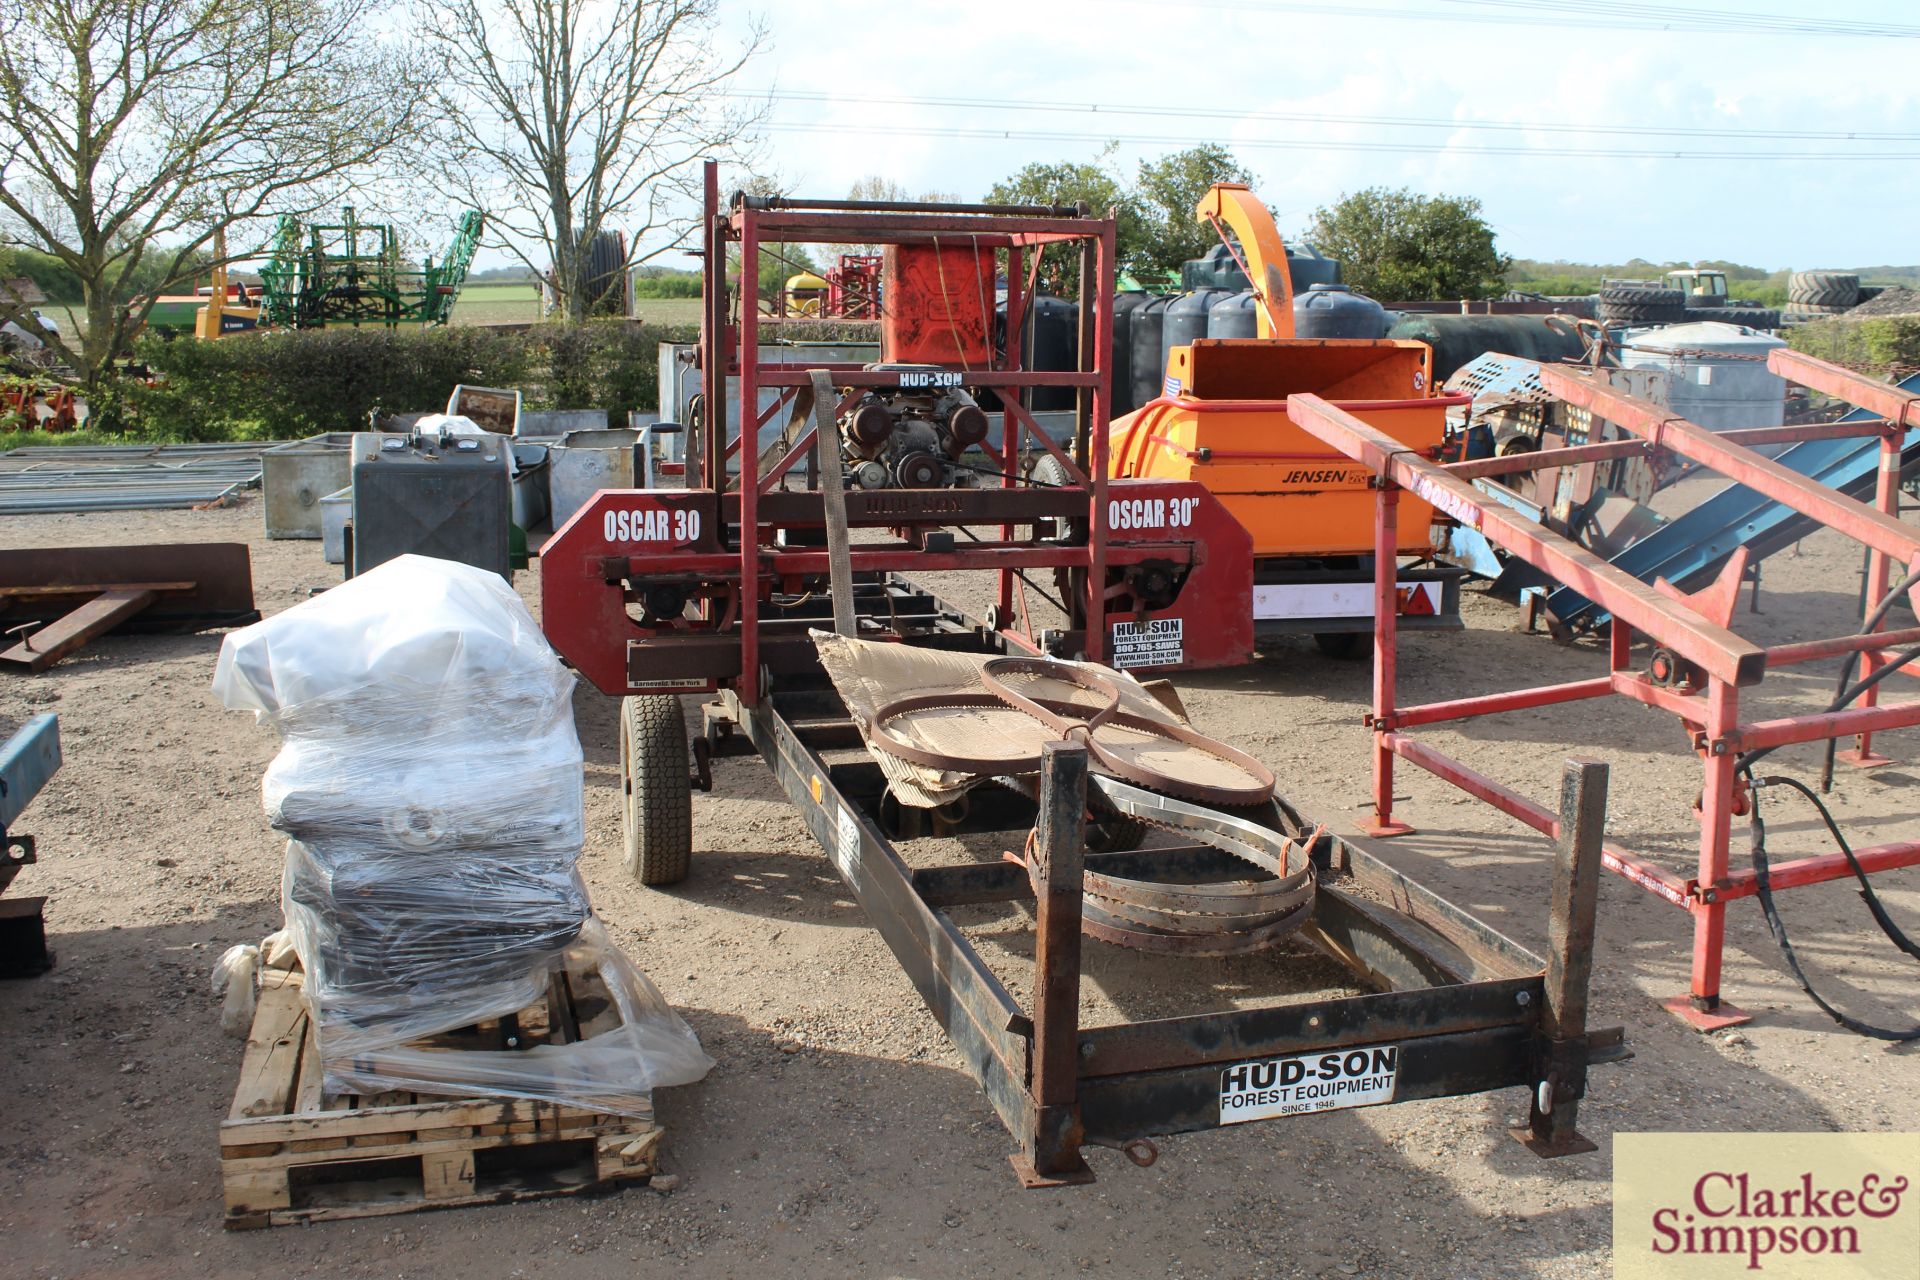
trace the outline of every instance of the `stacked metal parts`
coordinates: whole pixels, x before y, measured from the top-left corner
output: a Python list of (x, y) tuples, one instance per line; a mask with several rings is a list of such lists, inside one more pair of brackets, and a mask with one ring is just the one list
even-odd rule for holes
[[(229, 708), (252, 710), (279, 730), (283, 744), (262, 782), (270, 822), (289, 836), (282, 902), (304, 968), (329, 1092), (490, 1092), (642, 1113), (650, 1087), (698, 1080), (709, 1064), (692, 1033), (604, 936), (575, 867), (583, 839), (582, 754), (570, 711), (574, 680), (552, 653), (519, 599), (498, 575), (470, 566), (412, 555), (397, 558), (302, 605), (226, 637), (214, 686)], [(597, 969), (622, 1016), (619, 1030), (585, 1040), (522, 1051), (444, 1053), (414, 1042), (517, 1011), (542, 999), (556, 975)]]
[(950, 807), (972, 787), (990, 779), (1035, 796), (1043, 743), (1072, 739), (1088, 746), (1096, 771), (1089, 797), (1111, 843), (1131, 846), (1150, 828), (1170, 833), (1195, 846), (1179, 880), (1168, 883), (1127, 865), (1086, 870), (1083, 878), (1082, 927), (1089, 936), (1148, 953), (1196, 956), (1244, 955), (1279, 945), (1310, 919), (1316, 888), (1309, 856), (1321, 832), (1306, 833), (1274, 800), (1274, 776), (1264, 765), (1234, 747), (1204, 736), (1123, 673), (1093, 664), (948, 653), (814, 632), (821, 660), (901, 804), (925, 808)]

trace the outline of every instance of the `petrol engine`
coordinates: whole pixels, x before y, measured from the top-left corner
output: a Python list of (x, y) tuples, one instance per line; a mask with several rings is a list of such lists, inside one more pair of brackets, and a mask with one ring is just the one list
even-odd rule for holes
[(989, 424), (987, 415), (961, 385), (959, 372), (933, 365), (881, 364), (867, 366), (869, 371), (900, 372), (900, 387), (870, 389), (841, 418), (848, 479), (861, 489), (969, 487), (976, 483), (977, 473), (960, 462), (966, 450), (986, 440)]

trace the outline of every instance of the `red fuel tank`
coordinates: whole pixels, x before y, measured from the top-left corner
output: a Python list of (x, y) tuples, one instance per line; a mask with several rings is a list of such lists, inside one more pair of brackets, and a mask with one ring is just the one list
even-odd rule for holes
[(994, 306), (994, 251), (976, 246), (967, 236), (921, 244), (888, 246), (884, 254), (881, 337), (881, 357), (885, 363), (931, 364), (979, 368), (990, 363), (990, 327)]

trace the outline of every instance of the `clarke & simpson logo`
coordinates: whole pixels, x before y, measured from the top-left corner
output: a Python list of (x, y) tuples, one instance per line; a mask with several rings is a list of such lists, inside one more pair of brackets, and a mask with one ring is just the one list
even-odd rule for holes
[(1920, 1212), (1915, 1185), (1920, 1169), (1920, 1134), (1616, 1134), (1615, 1145), (1614, 1253), (1617, 1278), (1764, 1276), (1774, 1280), (1802, 1277), (1920, 1280)]

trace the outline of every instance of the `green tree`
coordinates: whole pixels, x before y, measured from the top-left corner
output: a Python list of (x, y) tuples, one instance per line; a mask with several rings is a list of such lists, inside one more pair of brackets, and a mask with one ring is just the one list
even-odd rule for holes
[[(1141, 228), (1140, 217), (1132, 194), (1104, 163), (1114, 148), (1108, 147), (1095, 162), (1031, 163), (987, 191), (985, 203), (1067, 205), (1083, 202), (1094, 215), (1116, 211), (1116, 255), (1122, 268), (1127, 267), (1130, 255), (1138, 252)], [(1053, 247), (1041, 259), (1039, 284), (1045, 290), (1064, 297), (1076, 297), (1080, 270), (1076, 255), (1061, 247)]]
[(53, 336), (19, 308), (0, 303), (0, 314), (42, 337), (97, 390), (148, 315), (154, 294), (195, 277), (223, 233), (234, 257), (246, 257), (246, 232), (271, 210), (301, 212), (336, 201), (340, 191), (411, 137), (429, 70), (411, 49), (379, 39), (380, 0), (13, 0), (0, 8), (0, 240), (53, 258), (77, 283), (85, 319), (79, 332)]
[(1318, 249), (1341, 262), (1344, 280), (1364, 292), (1386, 301), (1485, 298), (1502, 293), (1510, 260), (1497, 253), (1493, 229), (1482, 216), (1480, 200), (1468, 197), (1425, 197), (1407, 189), (1377, 187), (1347, 195), (1334, 205), (1316, 211), (1308, 238)]
[(1139, 276), (1178, 273), (1183, 262), (1204, 255), (1220, 242), (1218, 234), (1210, 225), (1195, 220), (1195, 208), (1213, 184), (1225, 182), (1253, 185), (1251, 176), (1225, 147), (1206, 144), (1140, 163), (1132, 196), (1141, 224), (1131, 255), (1122, 254), (1122, 265)]

